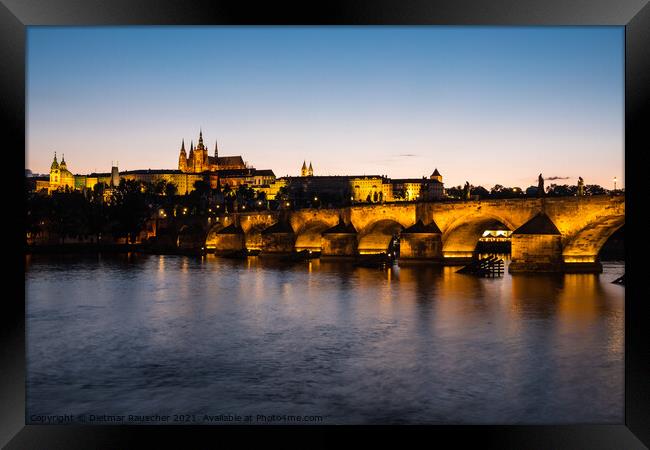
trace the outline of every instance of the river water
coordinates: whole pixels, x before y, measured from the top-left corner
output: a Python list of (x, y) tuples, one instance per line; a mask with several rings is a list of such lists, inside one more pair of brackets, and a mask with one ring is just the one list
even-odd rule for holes
[(44, 423), (49, 415), (70, 415), (73, 422), (120, 423), (282, 423), (364, 424), (368, 423), (497, 424), (623, 423), (624, 401), (624, 287), (609, 283), (625, 272), (623, 263), (607, 262), (601, 275), (508, 275), (493, 280), (454, 273), (458, 268), (419, 266), (377, 269), (357, 267), (347, 262), (312, 261), (292, 264), (252, 257), (247, 260), (132, 254), (128, 255), (28, 256), (26, 265), (27, 391), (27, 423)]

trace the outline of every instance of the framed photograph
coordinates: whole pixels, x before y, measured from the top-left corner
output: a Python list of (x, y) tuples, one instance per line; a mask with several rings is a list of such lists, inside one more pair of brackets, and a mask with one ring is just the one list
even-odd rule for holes
[(274, 5), (253, 8), (224, 3), (22, 1), (2, 0), (2, 117), (9, 130), (10, 179), (23, 188), (19, 195), (6, 191), (24, 220), (6, 218), (17, 261), (8, 264), (3, 333), (0, 442), (8, 448), (130, 448), (138, 437), (152, 446), (261, 433), (284, 441), (361, 430), (383, 437), (388, 432), (506, 448), (646, 448), (650, 441), (647, 333), (639, 233), (644, 176), (635, 169), (647, 167), (650, 9), (646, 1), (600, 2), (378, 2), (364, 5), (330, 1), (318, 11)]

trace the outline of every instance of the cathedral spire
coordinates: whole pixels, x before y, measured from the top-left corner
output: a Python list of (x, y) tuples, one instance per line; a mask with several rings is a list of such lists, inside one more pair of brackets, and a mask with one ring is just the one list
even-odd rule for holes
[(203, 149), (203, 141), (202, 130), (200, 129), (199, 139), (198, 141), (197, 148)]
[(215, 140), (215, 149), (214, 154), (215, 158), (218, 158), (218, 142), (219, 141)]
[(178, 169), (182, 171), (182, 172), (186, 172), (187, 170), (187, 159), (186, 152), (184, 144), (184, 138), (182, 141), (182, 145), (180, 150), (179, 161)]

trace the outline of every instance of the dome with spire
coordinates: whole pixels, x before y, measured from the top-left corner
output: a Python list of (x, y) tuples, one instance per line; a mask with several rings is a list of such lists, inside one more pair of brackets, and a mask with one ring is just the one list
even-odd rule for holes
[(58, 170), (59, 168), (59, 166), (56, 155), (56, 153), (55, 151), (53, 161), (51, 165), (51, 170)]
[(62, 159), (59, 165), (59, 169), (62, 170), (67, 170), (67, 163), (66, 165), (64, 154), (62, 155)]

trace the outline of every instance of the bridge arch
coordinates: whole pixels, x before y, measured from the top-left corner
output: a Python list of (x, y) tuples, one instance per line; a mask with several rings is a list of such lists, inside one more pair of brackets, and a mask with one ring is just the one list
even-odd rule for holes
[(320, 220), (311, 220), (306, 223), (298, 230), (296, 232), (296, 236), (295, 247), (297, 251), (306, 250), (321, 251), (321, 244), (322, 232), (333, 226), (333, 225), (327, 222)]
[(392, 219), (382, 219), (369, 224), (359, 233), (358, 250), (360, 254), (382, 253), (387, 251), (393, 237), (401, 232), (405, 227), (397, 221)]
[(215, 224), (210, 227), (206, 235), (206, 237), (205, 244), (206, 248), (214, 248), (214, 246), (216, 242), (216, 234), (219, 230), (223, 229), (225, 225), (224, 224), (220, 222), (216, 222)]
[(274, 224), (264, 222), (260, 222), (252, 224), (245, 230), (244, 235), (245, 248), (249, 250), (261, 250), (263, 246), (262, 231), (267, 228)]
[(514, 224), (505, 217), (493, 214), (481, 212), (466, 214), (454, 220), (443, 232), (442, 238), (443, 250), (443, 256), (448, 257), (454, 257), (467, 258), (472, 257), (479, 240), (485, 230), (497, 227), (504, 227), (511, 231), (517, 228), (517, 224)]
[(183, 249), (193, 249), (203, 247), (206, 241), (206, 233), (203, 227), (199, 224), (184, 224), (179, 230), (177, 238), (177, 247)]
[(571, 263), (578, 262), (595, 262), (601, 249), (611, 235), (625, 225), (625, 215), (612, 215), (603, 217), (590, 223), (570, 236), (567, 237), (564, 243), (562, 253), (564, 262)]

